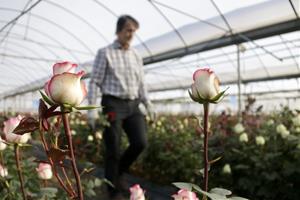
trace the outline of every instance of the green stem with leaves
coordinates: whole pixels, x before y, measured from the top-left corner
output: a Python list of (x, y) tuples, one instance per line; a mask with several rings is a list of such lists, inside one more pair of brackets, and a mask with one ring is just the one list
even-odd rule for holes
[(65, 134), (67, 138), (69, 151), (70, 153), (71, 160), (73, 172), (76, 180), (76, 184), (77, 188), (78, 198), (79, 200), (83, 200), (83, 194), (81, 184), (80, 176), (78, 172), (78, 171), (74, 154), (73, 144), (72, 139), (68, 117), (68, 114), (64, 112), (63, 111), (62, 118), (64, 126)]
[(26, 197), (24, 186), (24, 182), (21, 169), (20, 160), (19, 144), (15, 144), (14, 146), (15, 152), (15, 157), (17, 168), (18, 175), (19, 177), (20, 185), (23, 197), (23, 200), (27, 200), (27, 195)]
[(4, 162), (3, 155), (2, 151), (0, 151), (0, 164), (4, 166)]
[(41, 123), (42, 123), (40, 119), (40, 135), (43, 145), (45, 151), (54, 174), (62, 188), (67, 192), (70, 197), (74, 197), (75, 196), (75, 192), (73, 190), (71, 186), (69, 189), (68, 189), (59, 175), (56, 169), (55, 163), (53, 161), (49, 155), (49, 148), (47, 144), (46, 139), (44, 136), (44, 132)]

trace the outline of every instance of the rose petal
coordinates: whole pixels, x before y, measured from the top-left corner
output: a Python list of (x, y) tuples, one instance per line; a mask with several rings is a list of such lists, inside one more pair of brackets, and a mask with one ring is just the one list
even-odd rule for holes
[(54, 64), (53, 67), (53, 75), (61, 74), (65, 72), (74, 73), (75, 73), (75, 70), (77, 66), (77, 64), (74, 64), (70, 62), (65, 61), (67, 62), (58, 63)]

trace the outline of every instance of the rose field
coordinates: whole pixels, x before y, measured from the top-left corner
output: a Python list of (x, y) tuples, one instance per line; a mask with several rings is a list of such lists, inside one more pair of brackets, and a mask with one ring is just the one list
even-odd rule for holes
[[(209, 171), (210, 177), (209, 188), (217, 187), (230, 189), (235, 194), (251, 199), (298, 199), (299, 195), (300, 165), (300, 114), (298, 110), (290, 110), (284, 106), (280, 111), (274, 112), (267, 115), (258, 110), (256, 104), (252, 103), (243, 113), (243, 121), (239, 124), (237, 116), (226, 113), (211, 116), (209, 146), (209, 156), (212, 160), (216, 159)], [(188, 182), (200, 185), (202, 181), (201, 169), (203, 168), (203, 159), (202, 155), (203, 147), (203, 130), (194, 116), (159, 116), (155, 123), (149, 123), (148, 132), (149, 143), (147, 149), (132, 168), (132, 174), (161, 186), (170, 186), (175, 182)], [(96, 167), (103, 168), (103, 159), (102, 130), (105, 125), (105, 119), (98, 120), (99, 132), (92, 134), (89, 129), (84, 115), (74, 112), (70, 117), (71, 130), (76, 148), (75, 154), (79, 162), (86, 167), (87, 172), (82, 177), (86, 197), (92, 199), (98, 194), (103, 180), (88, 174)], [(47, 188), (43, 179), (39, 179), (38, 166), (38, 158), (30, 154), (39, 142), (38, 133), (34, 132), (28, 146), (21, 147), (23, 155), (22, 170), (25, 176), (25, 185), (26, 191), (33, 199), (46, 197), (56, 199), (66, 199), (67, 197), (54, 179), (48, 181)], [(1, 195), (7, 199), (21, 199), (21, 194), (17, 192), (19, 187), (12, 146), (3, 148), (1, 142), (1, 160), (8, 172), (5, 176), (4, 169), (1, 167)], [(10, 115), (1, 116), (2, 124)], [(128, 143), (125, 137), (121, 145), (125, 147)], [(58, 135), (62, 140), (66, 136)], [(51, 123), (55, 124), (56, 120), (52, 119)]]

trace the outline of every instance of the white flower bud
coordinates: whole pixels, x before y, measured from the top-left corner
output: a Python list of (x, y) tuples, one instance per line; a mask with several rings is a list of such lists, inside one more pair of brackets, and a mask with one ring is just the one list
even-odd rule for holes
[(5, 150), (7, 145), (3, 142), (3, 141), (1, 137), (0, 138), (0, 151), (4, 150), (4, 148)]
[(256, 144), (260, 146), (263, 146), (265, 144), (265, 140), (263, 136), (256, 136), (255, 140), (256, 138)]
[(245, 132), (241, 134), (239, 138), (240, 143), (241, 142), (243, 142), (247, 143), (248, 141), (248, 137), (247, 132), (246, 134)]
[(297, 116), (292, 119), (293, 125), (297, 127), (300, 127), (300, 115), (298, 114)]
[(245, 129), (241, 123), (236, 124), (233, 128), (233, 131), (238, 134), (239, 134), (245, 131)]
[(230, 164), (225, 164), (222, 171), (224, 174), (231, 174), (231, 168)]
[(58, 63), (53, 66), (53, 75), (49, 81), (47, 81), (44, 88), (47, 95), (49, 97), (55, 102), (59, 104), (68, 104), (73, 106), (77, 106), (82, 102), (85, 97), (87, 93), (86, 87), (83, 81), (81, 81), (81, 78), (84, 74), (84, 70), (76, 74), (72, 73), (77, 65), (67, 62), (62, 63)]
[(193, 77), (194, 82), (191, 87), (192, 89), (192, 95), (194, 99), (198, 99), (199, 98), (199, 94), (203, 99), (209, 100), (214, 98), (219, 92), (219, 80), (215, 74), (214, 72), (207, 68), (203, 69), (198, 69), (198, 70), (194, 72)]
[(6, 168), (0, 164), (0, 176), (4, 178), (8, 175), (8, 171), (7, 168)]
[(95, 139), (94, 138), (92, 135), (88, 135), (88, 136), (87, 140), (91, 142)]
[(36, 167), (37, 174), (38, 172), (38, 177), (41, 179), (46, 180), (51, 179), (53, 175), (51, 165), (47, 163), (40, 163), (38, 167), (37, 169)]

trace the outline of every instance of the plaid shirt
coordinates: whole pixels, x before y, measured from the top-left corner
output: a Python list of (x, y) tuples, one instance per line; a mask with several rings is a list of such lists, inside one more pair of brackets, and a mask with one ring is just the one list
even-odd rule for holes
[(120, 44), (117, 40), (110, 45), (98, 51), (96, 58), (94, 62), (89, 85), (88, 99), (89, 103), (95, 105), (99, 88), (103, 95), (112, 95), (118, 97), (122, 99), (135, 99), (139, 98), (146, 106), (150, 102), (147, 94), (147, 90), (144, 82), (144, 78), (143, 63), (142, 59), (132, 47), (126, 50), (122, 49)]

